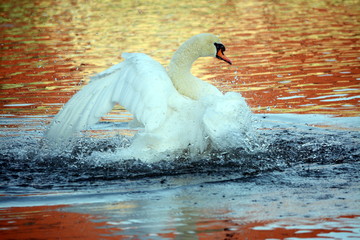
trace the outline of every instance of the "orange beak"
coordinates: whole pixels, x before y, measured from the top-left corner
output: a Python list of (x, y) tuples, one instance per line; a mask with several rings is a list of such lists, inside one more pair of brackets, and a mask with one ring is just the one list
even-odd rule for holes
[(223, 51), (223, 49), (218, 49), (216, 56), (217, 58), (222, 60), (230, 64), (230, 65), (232, 64), (231, 60), (227, 57), (225, 55)]

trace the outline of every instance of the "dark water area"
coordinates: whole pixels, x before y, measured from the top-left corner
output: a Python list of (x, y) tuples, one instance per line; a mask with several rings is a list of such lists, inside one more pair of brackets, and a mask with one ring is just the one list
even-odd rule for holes
[[(219, 152), (214, 150), (198, 155), (190, 155), (185, 152), (178, 155), (171, 155), (154, 163), (146, 163), (139, 160), (129, 159), (122, 159), (113, 152), (120, 146), (125, 147), (131, 143), (131, 138), (119, 136), (105, 139), (80, 138), (68, 148), (54, 149), (48, 148), (41, 138), (37, 139), (29, 137), (14, 137), (3, 143), (0, 155), (2, 169), (1, 174), (2, 190), (6, 192), (18, 187), (33, 190), (65, 190), (89, 187), (93, 188), (111, 185), (120, 183), (125, 179), (159, 178), (171, 176), (197, 174), (228, 180), (234, 178), (255, 176), (274, 171), (283, 171), (294, 166), (302, 166), (303, 174), (307, 175), (308, 166), (313, 164), (318, 165), (327, 165), (347, 163), (354, 164), (360, 160), (360, 145), (358, 132), (339, 130), (310, 129), (298, 131), (283, 129), (261, 132), (261, 138), (265, 147), (250, 152), (242, 148), (234, 149), (224, 152)], [(106, 152), (107, 158), (101, 159), (98, 155), (105, 155)]]
[[(360, 53), (360, 4), (358, 0), (332, 1), (151, 1), (6, 1), (1, 2), (0, 29), (1, 34), (0, 47), (0, 239), (223, 239), (352, 239), (360, 237)], [(220, 152), (210, 149), (206, 153), (194, 155), (185, 151), (159, 158), (157, 162), (148, 163), (133, 159), (123, 159), (116, 151), (131, 145), (132, 137), (138, 131), (127, 127), (133, 116), (119, 105), (96, 125), (74, 141), (55, 147), (50, 147), (43, 137), (49, 123), (65, 102), (89, 81), (89, 77), (121, 61), (120, 54), (124, 52), (144, 52), (166, 66), (177, 47), (191, 36), (203, 32), (219, 34), (234, 65), (227, 66), (212, 58), (199, 59), (194, 65), (193, 74), (213, 84), (224, 92), (234, 91), (242, 94), (253, 111), (256, 141), (240, 139), (238, 148)]]

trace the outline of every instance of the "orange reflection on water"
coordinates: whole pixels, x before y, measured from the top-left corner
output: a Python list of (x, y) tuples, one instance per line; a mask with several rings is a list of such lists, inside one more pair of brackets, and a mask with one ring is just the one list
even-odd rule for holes
[[(244, 95), (255, 112), (268, 112), (325, 113), (340, 116), (359, 116), (360, 82), (360, 31), (359, 20), (360, 10), (358, 1), (270, 1), (182, 1), (178, 3), (158, 0), (147, 3), (127, 1), (64, 1), (40, 0), (27, 2), (20, 5), (17, 2), (6, 0), (2, 4), (3, 10), (0, 28), (2, 33), (1, 50), (0, 114), (25, 115), (34, 115), (55, 114), (61, 106), (57, 104), (66, 102), (92, 74), (105, 69), (121, 60), (119, 56), (122, 52), (142, 52), (147, 53), (166, 66), (171, 56), (178, 46), (189, 37), (197, 33), (208, 32), (219, 34), (227, 48), (227, 54), (234, 64), (230, 66), (213, 59), (203, 59), (194, 65), (194, 74), (213, 83), (225, 91), (239, 91)], [(28, 102), (29, 106), (14, 106)]]
[[(166, 232), (156, 232), (144, 233), (144, 236), (134, 235), (126, 235), (122, 234), (123, 229), (115, 227), (102, 216), (80, 213), (66, 211), (66, 205), (58, 205), (56, 206), (18, 207), (0, 209), (0, 226), (2, 239), (98, 239), (141, 239), (145, 238), (150, 239), (161, 237), (167, 239), (174, 239), (184, 234), (188, 237), (189, 232), (182, 232), (175, 228), (177, 227), (162, 229)], [(323, 236), (328, 233), (331, 236), (341, 233), (351, 236), (356, 236), (356, 227), (354, 223), (360, 216), (352, 215), (335, 217), (333, 218), (309, 219), (299, 219), (296, 221), (288, 220), (280, 221), (276, 220), (250, 221), (246, 219), (198, 219), (191, 234), (199, 239), (267, 239), (271, 238), (278, 239), (283, 239), (291, 237), (306, 238), (314, 238)], [(163, 223), (156, 222), (156, 227)]]
[[(61, 208), (66, 207), (65, 205), (60, 205), (56, 206), (21, 207), (19, 207), (0, 209), (1, 220), (0, 218), (1, 238), (4, 239), (83, 239), (112, 239), (105, 236), (111, 232), (111, 228), (102, 228), (105, 224), (102, 222), (96, 222), (97, 217), (91, 215), (61, 211)], [(118, 237), (117, 239), (122, 239), (122, 237)]]
[[(268, 1), (260, 1), (247, 6), (248, 13), (244, 15), (239, 14), (239, 4), (229, 12), (222, 15), (232, 20), (232, 31), (228, 31), (228, 22), (224, 28), (229, 55), (235, 55), (233, 67), (225, 69), (218, 69), (210, 80), (223, 79), (223, 88), (227, 91), (236, 90), (241, 92), (246, 97), (249, 104), (258, 112), (326, 113), (341, 116), (358, 116), (360, 111), (360, 37), (359, 17), (360, 11), (359, 5), (354, 1), (344, 1), (341, 5), (335, 1), (279, 1), (275, 3)], [(207, 65), (206, 70), (211, 71), (212, 67)]]

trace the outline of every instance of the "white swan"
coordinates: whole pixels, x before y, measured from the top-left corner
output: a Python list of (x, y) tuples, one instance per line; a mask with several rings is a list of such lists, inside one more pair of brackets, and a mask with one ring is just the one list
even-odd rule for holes
[(231, 147), (242, 141), (248, 130), (251, 112), (245, 101), (239, 93), (229, 92), (224, 95), (214, 86), (192, 75), (190, 71), (193, 63), (197, 58), (211, 56), (216, 57), (230, 64), (232, 62), (224, 55), (225, 47), (214, 34), (203, 33), (194, 36), (181, 45), (172, 58), (167, 71), (157, 62), (147, 55), (139, 53), (123, 53), (122, 57), (126, 60), (111, 67), (92, 78), (89, 84), (76, 93), (56, 116), (46, 133), (46, 137), (53, 141), (61, 141), (97, 122), (101, 117), (112, 109), (115, 104), (120, 104), (133, 114), (135, 119), (143, 125), (144, 129), (136, 134), (131, 147), (132, 157), (150, 159), (143, 156), (145, 152), (173, 152), (179, 150), (187, 149), (195, 153), (204, 151), (210, 146), (220, 149)]

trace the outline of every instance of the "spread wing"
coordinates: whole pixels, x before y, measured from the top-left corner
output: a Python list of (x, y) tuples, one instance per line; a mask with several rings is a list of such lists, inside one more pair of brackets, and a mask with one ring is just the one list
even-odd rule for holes
[(125, 53), (121, 56), (126, 60), (91, 78), (90, 83), (84, 87), (70, 99), (56, 116), (47, 131), (46, 136), (51, 139), (59, 139), (71, 137), (74, 133), (86, 128), (91, 125), (95, 124), (105, 114), (112, 110), (115, 104), (121, 104), (130, 112), (144, 125), (146, 130), (156, 129), (165, 120), (168, 107), (168, 100), (170, 95), (176, 91), (166, 71), (162, 65), (145, 54), (137, 53)]

